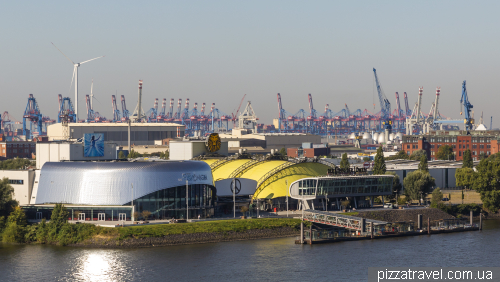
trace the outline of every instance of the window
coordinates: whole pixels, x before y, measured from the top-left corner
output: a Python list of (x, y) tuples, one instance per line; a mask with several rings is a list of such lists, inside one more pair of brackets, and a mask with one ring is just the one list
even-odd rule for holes
[(407, 145), (407, 149), (410, 149), (410, 145)]
[(22, 185), (23, 184), (23, 180), (19, 180), (9, 179), (9, 184), (18, 184)]
[(473, 151), (473, 155), (476, 155), (478, 153), (475, 151)]
[(462, 156), (462, 152), (460, 150), (459, 152), (459, 156)]
[(477, 149), (477, 145), (475, 144), (471, 146), (474, 148), (472, 149)]
[(29, 149), (24, 149), (24, 153), (29, 153)]
[(17, 153), (17, 149), (13, 149), (13, 153)]

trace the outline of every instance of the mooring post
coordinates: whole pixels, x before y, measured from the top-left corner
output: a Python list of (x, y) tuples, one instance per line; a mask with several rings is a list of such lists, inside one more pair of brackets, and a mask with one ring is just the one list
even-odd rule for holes
[(431, 234), (430, 222), (430, 218), (428, 216), (428, 234)]
[(313, 236), (312, 231), (312, 224), (311, 222), (310, 229), (310, 239), (309, 244), (312, 245)]
[(418, 225), (418, 230), (422, 230), (423, 228), (423, 216), (422, 214), (418, 214), (418, 221), (417, 219), (418, 223), (417, 223)]
[(374, 237), (374, 227), (373, 222), (370, 222), (370, 225), (371, 239), (375, 238)]
[(471, 209), (470, 214), (470, 224), (472, 227), (473, 221), (473, 212)]
[(300, 243), (303, 244), (304, 242), (304, 223), (305, 222), (301, 221), (301, 225), (300, 238)]
[(480, 218), (479, 229), (481, 232), (482, 228), (482, 213), (480, 213)]

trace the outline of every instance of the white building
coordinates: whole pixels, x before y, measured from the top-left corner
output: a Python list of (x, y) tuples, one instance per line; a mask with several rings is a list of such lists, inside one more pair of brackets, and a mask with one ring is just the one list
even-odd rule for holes
[(43, 165), (47, 162), (74, 161), (97, 161), (116, 160), (117, 156), (116, 143), (108, 142), (104, 143), (104, 157), (84, 157), (84, 146), (82, 142), (52, 142), (50, 143), (36, 143), (36, 150), (37, 154), (36, 161), (36, 170), (41, 169)]
[[(169, 160), (189, 160), (197, 156), (210, 154), (205, 145), (206, 141), (169, 141), (169, 153), (170, 151)], [(221, 142), (221, 146), (220, 150), (216, 152), (216, 154), (228, 156), (228, 142)]]
[(20, 205), (26, 205), (30, 204), (30, 200), (32, 196), (32, 193), (35, 180), (35, 170), (0, 170), (0, 178), (8, 178), (10, 184), (14, 189), (14, 193), (13, 198), (18, 201)]

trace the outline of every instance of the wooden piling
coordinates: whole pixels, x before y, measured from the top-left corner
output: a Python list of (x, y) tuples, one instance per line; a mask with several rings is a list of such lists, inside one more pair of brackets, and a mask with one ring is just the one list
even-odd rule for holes
[(473, 212), (471, 209), (470, 214), (470, 225), (474, 224), (473, 223)]
[(480, 213), (480, 218), (479, 229), (481, 232), (482, 228), (482, 213)]
[(430, 219), (428, 216), (428, 234), (431, 234)]
[(375, 238), (374, 237), (374, 227), (373, 222), (370, 222), (370, 225), (371, 239)]
[(312, 223), (310, 226), (310, 239), (309, 244), (312, 245), (313, 236), (312, 231)]
[(301, 221), (301, 225), (299, 226), (301, 226), (300, 237), (300, 243), (303, 244), (304, 242), (304, 221)]

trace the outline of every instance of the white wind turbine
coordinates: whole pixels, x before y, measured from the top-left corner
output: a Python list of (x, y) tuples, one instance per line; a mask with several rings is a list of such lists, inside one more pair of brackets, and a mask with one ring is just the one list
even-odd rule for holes
[(58, 50), (73, 64), (74, 68), (72, 79), (72, 83), (71, 81), (72, 84), (74, 79), (75, 81), (75, 109), (76, 121), (78, 121), (78, 67), (82, 64), (89, 62), (96, 59), (104, 57), (104, 56), (97, 57), (89, 60), (78, 63), (75, 63), (64, 54), (60, 49), (56, 47), (54, 43), (51, 42), (57, 50)]

